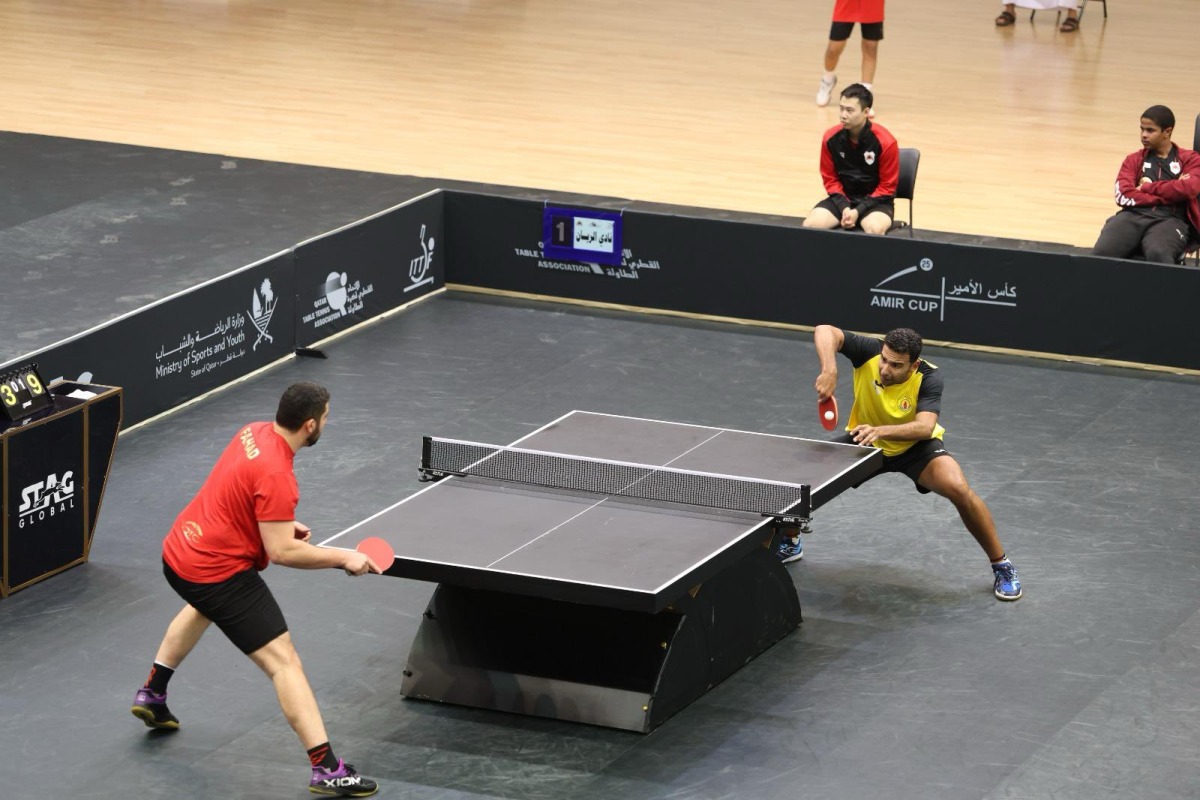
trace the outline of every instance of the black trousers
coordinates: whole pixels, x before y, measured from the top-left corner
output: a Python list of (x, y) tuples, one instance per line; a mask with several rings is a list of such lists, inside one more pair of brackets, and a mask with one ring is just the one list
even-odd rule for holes
[(1141, 254), (1148, 261), (1172, 264), (1178, 264), (1186, 251), (1190, 233), (1188, 222), (1179, 218), (1153, 216), (1122, 210), (1107, 220), (1093, 249), (1093, 255), (1121, 258), (1130, 258)]

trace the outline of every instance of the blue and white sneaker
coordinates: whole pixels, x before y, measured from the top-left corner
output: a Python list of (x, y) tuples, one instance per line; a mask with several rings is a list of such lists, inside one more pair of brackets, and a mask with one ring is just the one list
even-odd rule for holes
[(803, 545), (800, 537), (791, 538), (785, 536), (782, 540), (777, 550), (777, 557), (784, 563), (788, 563), (799, 560), (803, 558)]
[(991, 564), (995, 576), (994, 591), (996, 597), (1001, 600), (1008, 601), (1018, 600), (1022, 595), (1022, 588), (1014, 566), (1006, 557), (1003, 561)]

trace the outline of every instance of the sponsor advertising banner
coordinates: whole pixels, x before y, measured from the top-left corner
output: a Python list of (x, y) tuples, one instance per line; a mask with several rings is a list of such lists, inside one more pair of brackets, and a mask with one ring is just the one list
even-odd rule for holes
[(415, 200), (297, 246), (295, 250), (297, 274), (295, 334), (298, 346), (305, 347), (428, 294), (444, 285), (442, 229), (442, 196), (439, 192)]
[(60, 379), (124, 387), (125, 426), (130, 426), (243, 376), (294, 352), (294, 293), (292, 251), (286, 251), (208, 283), (153, 304), (26, 358), (38, 361), (42, 376), (49, 382)]
[(623, 215), (623, 258), (620, 266), (546, 258), (542, 245), (542, 202), (452, 191), (446, 193), (446, 226), (452, 241), (446, 270), (450, 283), (637, 307), (806, 326), (828, 323), (852, 330), (882, 332), (901, 326), (916, 328), (927, 339), (1082, 357), (1200, 369), (1200, 354), (1181, 336), (1162, 336), (1163, 330), (1183, 331), (1192, 298), (1200, 297), (1200, 271), (1167, 265), (954, 244), (647, 213), (627, 208)]
[(5, 572), (7, 589), (13, 590), (50, 572), (81, 561), (86, 551), (84, 520), (86, 493), (83, 453), (84, 413), (72, 413), (43, 422), (36, 422), (5, 437), (9, 465), (4, 502), (7, 535)]

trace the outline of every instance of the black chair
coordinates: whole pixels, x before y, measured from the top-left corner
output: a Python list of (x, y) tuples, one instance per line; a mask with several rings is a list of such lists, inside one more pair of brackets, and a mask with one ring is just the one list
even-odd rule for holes
[[(1082, 0), (1079, 9), (1079, 18), (1081, 22), (1087, 4), (1087, 0)], [(1106, 20), (1108, 16), (1107, 9), (1107, 0), (1100, 0), (1103, 7), (1103, 15)], [(1056, 25), (1061, 19), (1062, 11), (1060, 7), (1057, 12), (1056, 17)], [(1031, 10), (1030, 20), (1032, 21), (1037, 9)]]
[(913, 203), (917, 173), (920, 157), (920, 151), (915, 148), (899, 148), (899, 172), (895, 199), (908, 200), (908, 223), (894, 221), (889, 231), (907, 226), (911, 238), (913, 234)]
[(1200, 114), (1197, 114), (1194, 125), (1193, 150), (1200, 152)]

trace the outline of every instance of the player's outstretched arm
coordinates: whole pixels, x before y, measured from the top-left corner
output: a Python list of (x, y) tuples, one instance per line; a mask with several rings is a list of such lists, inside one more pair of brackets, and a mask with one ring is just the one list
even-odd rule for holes
[(846, 339), (842, 329), (829, 325), (818, 325), (814, 332), (814, 344), (820, 364), (820, 372), (815, 383), (819, 401), (824, 401), (835, 393), (838, 378), (836, 357)]
[(369, 558), (360, 552), (318, 547), (295, 538), (297, 529), (293, 521), (273, 522), (259, 522), (259, 528), (267, 554), (272, 563), (300, 569), (342, 568), (352, 575), (360, 575), (369, 571), (378, 572)]

